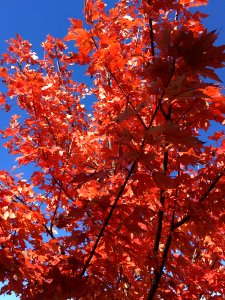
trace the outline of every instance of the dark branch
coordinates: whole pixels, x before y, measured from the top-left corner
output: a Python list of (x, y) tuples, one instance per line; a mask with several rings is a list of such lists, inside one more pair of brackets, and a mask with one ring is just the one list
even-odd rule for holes
[[(153, 21), (150, 17), (149, 19), (149, 22), (150, 36), (151, 53), (152, 57), (155, 57), (155, 53), (154, 38), (153, 25)], [(148, 5), (152, 4), (151, 3), (151, 0), (148, 0)]]
[[(79, 276), (83, 276), (88, 268), (97, 248), (100, 240), (104, 233), (107, 226), (108, 225), (111, 218), (119, 200), (122, 195), (127, 184), (138, 162), (139, 158), (138, 156), (135, 161), (133, 163), (125, 180), (107, 216), (99, 233), (94, 245), (88, 258)], [(158, 98), (158, 103), (147, 128), (145, 124), (145, 128), (147, 131), (151, 127), (158, 112), (160, 108), (162, 100), (169, 85), (173, 77), (175, 68), (173, 67), (170, 75), (163, 91), (159, 99)], [(145, 144), (145, 139), (143, 138), (139, 153), (140, 153), (143, 148)], [(94, 38), (93, 41), (95, 43)]]
[(52, 174), (51, 173), (52, 178), (56, 184), (57, 184), (67, 197), (67, 198), (73, 202), (74, 202), (75, 199), (69, 195), (69, 194), (65, 188), (64, 187), (62, 183)]
[[(136, 111), (136, 109), (130, 100), (129, 96), (126, 94), (122, 86), (121, 85), (118, 81), (114, 74), (113, 74), (107, 65), (105, 65), (109, 73), (112, 77), (116, 83), (120, 90), (123, 94), (127, 101), (131, 106), (134, 111)], [(141, 123), (146, 130), (147, 128), (147, 127), (141, 117), (137, 111), (136, 114)]]
[(108, 225), (111, 218), (119, 200), (122, 195), (127, 184), (138, 162), (138, 159), (136, 159), (132, 165), (128, 174), (112, 206), (109, 212), (99, 233), (94, 245), (88, 258), (84, 266), (80, 275), (81, 276), (83, 276), (89, 266), (91, 260), (95, 253), (95, 252), (100, 240), (104, 233), (107, 226)]
[[(126, 99), (127, 101), (131, 106), (134, 111), (136, 111), (136, 109), (132, 103), (129, 96), (126, 94), (123, 88), (117, 79), (113, 72), (112, 72), (107, 64), (105, 64), (105, 66), (108, 72), (114, 80), (122, 93)], [(141, 117), (137, 111), (137, 116), (144, 128), (147, 129), (147, 127)], [(98, 46), (95, 40), (94, 41), (94, 37), (92, 37), (92, 40), (96, 48), (97, 50), (98, 48)]]
[(153, 300), (154, 297), (159, 285), (161, 278), (163, 274), (163, 270), (165, 266), (166, 261), (168, 256), (169, 250), (172, 242), (173, 232), (174, 231), (173, 227), (174, 223), (174, 219), (175, 213), (173, 212), (170, 228), (170, 231), (168, 236), (166, 242), (161, 262), (159, 269), (155, 269), (155, 276), (154, 280), (147, 297), (146, 300)]
[[(207, 190), (206, 191), (201, 197), (198, 202), (198, 204), (202, 202), (209, 196), (210, 192), (214, 189), (216, 185), (222, 177), (224, 175), (225, 169), (225, 167), (215, 178), (211, 183)], [(173, 225), (173, 230), (177, 229), (178, 228), (190, 220), (191, 220), (192, 216), (190, 214), (184, 217), (184, 218), (177, 222)]]
[(153, 58), (155, 55), (154, 40), (153, 26), (153, 22), (151, 18), (149, 18), (149, 24), (150, 32), (150, 36), (151, 52)]
[[(158, 98), (158, 103), (154, 112), (150, 121), (149, 125), (147, 129), (150, 129), (152, 125), (158, 111), (161, 107), (162, 105), (162, 101), (167, 89), (173, 77), (175, 69), (175, 63), (174, 61), (174, 65), (171, 71), (171, 73), (166, 84), (164, 89), (159, 99)], [(166, 114), (166, 119), (168, 119), (168, 117)]]

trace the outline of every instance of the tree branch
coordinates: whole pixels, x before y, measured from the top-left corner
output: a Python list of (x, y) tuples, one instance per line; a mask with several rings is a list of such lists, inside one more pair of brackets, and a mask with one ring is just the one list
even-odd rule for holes
[[(88, 268), (98, 246), (100, 240), (104, 233), (107, 226), (108, 225), (111, 218), (119, 200), (122, 195), (127, 184), (138, 162), (139, 158), (138, 156), (135, 161), (133, 163), (125, 180), (113, 204), (105, 220), (96, 240), (89, 256), (80, 274), (81, 278), (84, 275), (87, 269)], [(158, 103), (147, 128), (145, 127), (147, 131), (152, 125), (159, 109), (163, 98), (168, 87), (173, 77), (175, 68), (173, 66), (173, 68), (167, 82), (163, 91), (159, 99), (158, 98)], [(139, 153), (140, 153), (143, 148), (145, 144), (145, 138), (143, 138)]]
[[(209, 196), (210, 192), (214, 189), (216, 185), (222, 177), (224, 175), (225, 169), (224, 167), (223, 169), (215, 178), (211, 183), (207, 190), (206, 191), (201, 197), (198, 202), (198, 204), (202, 202)], [(190, 215), (191, 214), (187, 215), (182, 219), (174, 224), (173, 226), (173, 230), (174, 230), (180, 227), (184, 224), (190, 220), (191, 220), (192, 216)]]
[(58, 207), (59, 209), (59, 204), (61, 197), (62, 189), (60, 188), (57, 201), (55, 209), (52, 217), (50, 223), (50, 230), (53, 234), (53, 228), (55, 220), (55, 218), (57, 213)]
[(174, 219), (175, 213), (173, 212), (170, 228), (170, 231), (168, 236), (166, 242), (161, 262), (159, 269), (155, 269), (155, 273), (154, 271), (155, 276), (154, 280), (147, 297), (146, 300), (153, 300), (154, 297), (159, 285), (161, 278), (163, 274), (163, 270), (165, 266), (166, 261), (168, 256), (169, 250), (172, 242), (172, 238), (174, 229), (173, 230)]
[[(155, 57), (155, 53), (154, 38), (153, 25), (153, 21), (150, 17), (149, 19), (149, 22), (150, 36), (151, 53), (152, 57)], [(150, 7), (151, 1), (151, 0), (148, 0), (148, 4)]]
[[(105, 64), (105, 66), (108, 72), (114, 80), (122, 93), (126, 99), (128, 103), (129, 103), (134, 111), (136, 111), (136, 109), (132, 103), (129, 96), (126, 94), (123, 88), (117, 79), (113, 72), (112, 72), (107, 64)], [(147, 127), (141, 117), (137, 111), (137, 116), (144, 128), (147, 129)], [(92, 35), (92, 40), (96, 48), (97, 50), (98, 48), (98, 46), (95, 40), (94, 41), (94, 37)]]
[[(157, 253), (158, 253), (160, 240), (161, 238), (162, 229), (163, 217), (164, 214), (162, 209), (160, 209), (158, 213), (158, 223), (156, 235), (154, 247), (154, 251)], [(164, 154), (163, 165), (163, 171), (165, 175), (167, 173), (168, 163), (168, 150), (166, 150)], [(165, 190), (160, 190), (160, 203), (163, 209), (164, 206), (165, 200)]]
[(54, 180), (54, 181), (60, 188), (68, 198), (69, 199), (73, 202), (74, 202), (74, 199), (72, 198), (64, 187), (62, 183), (50, 172), (53, 180)]
[[(119, 88), (123, 94), (127, 101), (131, 106), (134, 111), (136, 111), (136, 109), (130, 100), (128, 95), (125, 92), (123, 88), (119, 82), (118, 81), (114, 74), (113, 74), (107, 65), (105, 65), (108, 71), (113, 78)], [(141, 117), (138, 112), (136, 114), (141, 123), (146, 130), (147, 127)]]
[(119, 200), (122, 195), (127, 184), (138, 162), (138, 158), (137, 158), (132, 165), (128, 174), (112, 206), (107, 216), (99, 233), (94, 245), (88, 258), (84, 266), (80, 275), (81, 276), (83, 276), (89, 266), (91, 260), (95, 253), (97, 247), (101, 238), (102, 237), (107, 226), (108, 225), (111, 218)]

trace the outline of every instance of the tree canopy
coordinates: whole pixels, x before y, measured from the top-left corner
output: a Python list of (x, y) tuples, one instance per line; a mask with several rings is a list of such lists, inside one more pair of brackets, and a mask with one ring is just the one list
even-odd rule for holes
[[(63, 40), (49, 35), (43, 43), (43, 58), (38, 58), (33, 51), (31, 43), (20, 36), (9, 40), (8, 50), (2, 55), (0, 76), (8, 91), (0, 94), (0, 105), (9, 113), (12, 103), (16, 103), (24, 113), (12, 116), (9, 126), (1, 132), (6, 147), (12, 155), (16, 155), (18, 164), (32, 166), (32, 174), (29, 179), (15, 172), (0, 170), (0, 280), (5, 283), (0, 293), (15, 292), (22, 300), (105, 299), (220, 299), (225, 293), (224, 269), (225, 233), (225, 168), (224, 164), (225, 146), (224, 132), (221, 128), (225, 121), (225, 99), (216, 69), (224, 67), (225, 47), (216, 45), (217, 31), (208, 32), (201, 20), (207, 16), (199, 11), (198, 6), (207, 5), (207, 0), (120, 0), (110, 10), (102, 0), (86, 0), (84, 7), (85, 23), (80, 20), (72, 19), (68, 34)], [(91, 79), (91, 84), (74, 81), (74, 75), (81, 64), (86, 66), (86, 73)], [(217, 123), (214, 134), (203, 140), (200, 132), (209, 130), (212, 121)], [(91, 113), (86, 111), (84, 103), (91, 94), (96, 98)]]

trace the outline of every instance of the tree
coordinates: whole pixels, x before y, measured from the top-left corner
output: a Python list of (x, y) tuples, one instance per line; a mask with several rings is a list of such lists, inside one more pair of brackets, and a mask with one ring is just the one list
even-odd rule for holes
[[(209, 299), (220, 299), (225, 293), (224, 269), (225, 195), (224, 163), (225, 147), (224, 133), (221, 126), (217, 126), (214, 134), (209, 137), (211, 143), (201, 137), (201, 129), (207, 132), (213, 120), (224, 125), (225, 103), (220, 80), (214, 70), (224, 66), (225, 56), (225, 46), (215, 46), (217, 33), (207, 31), (201, 23), (205, 15), (189, 8), (207, 4), (207, 0), (151, 0), (141, 1), (121, 0), (108, 12), (102, 0), (90, 0), (85, 3), (86, 26), (79, 20), (71, 19), (71, 26), (65, 40), (58, 39), (48, 36), (43, 45), (44, 57), (40, 60), (32, 50), (30, 43), (19, 36), (9, 41), (8, 51), (3, 55), (0, 73), (8, 91), (0, 97), (2, 107), (8, 112), (13, 100), (22, 111), (21, 116), (13, 115), (8, 128), (2, 131), (2, 136), (6, 139), (5, 146), (16, 156), (19, 165), (31, 165), (33, 169), (31, 177), (27, 178), (2, 170), (0, 174), (1, 193), (0, 218), (0, 280), (5, 283), (1, 293), (9, 293), (13, 291), (24, 299)], [(94, 82), (90, 87), (74, 81), (73, 74), (80, 65), (87, 65), (87, 73)], [(95, 96), (92, 115), (88, 114), (81, 100), (91, 94)], [(74, 42), (74, 52), (68, 52), (66, 43)]]

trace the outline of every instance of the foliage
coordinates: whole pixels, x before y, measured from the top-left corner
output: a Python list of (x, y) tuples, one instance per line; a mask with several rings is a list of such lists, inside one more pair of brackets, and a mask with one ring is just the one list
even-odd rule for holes
[[(204, 299), (219, 298), (225, 294), (224, 267), (225, 199), (224, 160), (225, 148), (224, 131), (218, 130), (211, 138), (211, 144), (201, 139), (200, 130), (208, 130), (212, 120), (224, 125), (225, 101), (215, 69), (223, 67), (225, 46), (215, 46), (216, 32), (207, 32), (201, 22), (205, 15), (189, 8), (207, 4), (207, 0), (153, 0), (143, 1), (121, 0), (109, 11), (102, 0), (90, 0), (85, 3), (86, 26), (79, 20), (71, 19), (71, 26), (64, 41), (48, 36), (43, 44), (44, 58), (40, 60), (31, 49), (31, 44), (19, 37), (10, 40), (8, 51), (3, 55), (0, 74), (7, 88), (6, 94), (1, 94), (1, 106), (8, 111), (14, 100), (23, 111), (22, 117), (13, 114), (9, 127), (1, 132), (6, 139), (5, 145), (12, 154), (16, 154), (19, 166), (33, 164), (33, 173), (29, 179), (2, 170), (0, 174), (1, 187), (0, 222), (0, 280), (5, 282), (2, 293), (13, 291), (24, 299)], [(93, 85), (88, 87), (83, 83), (74, 82), (73, 74), (80, 65), (87, 65), (87, 75), (93, 78)], [(95, 97), (92, 115), (87, 114), (81, 100), (92, 93)], [(74, 42), (74, 52), (68, 52), (66, 43)]]

